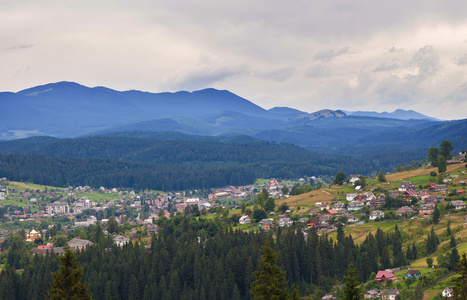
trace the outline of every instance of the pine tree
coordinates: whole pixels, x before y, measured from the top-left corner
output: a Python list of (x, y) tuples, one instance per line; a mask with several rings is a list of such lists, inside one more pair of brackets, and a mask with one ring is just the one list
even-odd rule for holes
[(457, 245), (455, 237), (452, 235), (451, 234), (450, 247), (451, 248), (455, 248)]
[(276, 263), (278, 254), (270, 247), (268, 240), (267, 239), (262, 249), (263, 254), (259, 265), (262, 271), (257, 271), (252, 274), (257, 278), (251, 285), (250, 294), (256, 299), (288, 299), (287, 286), (287, 282), (285, 276), (285, 274)]
[(454, 295), (453, 299), (463, 299), (461, 300), (467, 299), (467, 260), (466, 253), (462, 253), (461, 258), (457, 266), (457, 270), (456, 275), (458, 275), (459, 276), (454, 279), (454, 285), (453, 289)]
[(348, 270), (348, 274), (345, 279), (346, 279), (346, 282), (344, 288), (344, 300), (358, 300), (362, 299), (363, 295), (359, 287), (360, 283), (357, 280), (356, 276), (354, 275), (355, 271), (355, 270), (352, 264), (350, 264)]
[(81, 281), (83, 275), (82, 268), (80, 268), (76, 260), (74, 253), (70, 250), (68, 246), (64, 246), (65, 254), (60, 257), (61, 264), (58, 271), (52, 274), (53, 282), (49, 291), (47, 299), (54, 300), (62, 300), (67, 299), (79, 300), (84, 299), (88, 300), (92, 299), (91, 295), (87, 293), (87, 285)]
[(434, 224), (438, 224), (439, 222), (440, 216), (440, 212), (437, 205), (436, 204), (433, 212), (433, 222)]

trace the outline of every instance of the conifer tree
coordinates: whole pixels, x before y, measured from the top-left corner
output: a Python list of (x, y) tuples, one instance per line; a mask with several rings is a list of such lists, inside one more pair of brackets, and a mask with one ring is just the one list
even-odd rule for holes
[(259, 265), (262, 271), (257, 271), (252, 274), (257, 278), (251, 285), (250, 294), (256, 299), (287, 299), (289, 296), (287, 292), (287, 282), (285, 276), (286, 271), (282, 271), (280, 267), (276, 263), (278, 254), (270, 247), (268, 240), (267, 239), (262, 249), (263, 254)]
[(452, 235), (451, 234), (450, 247), (451, 248), (455, 248), (457, 245), (455, 237)]
[(437, 205), (436, 204), (433, 212), (433, 222), (434, 224), (438, 224), (439, 222), (440, 216), (440, 212)]
[(88, 300), (92, 299), (91, 295), (87, 293), (87, 285), (81, 281), (83, 274), (82, 269), (77, 262), (74, 253), (69, 248), (69, 246), (64, 246), (65, 254), (61, 255), (60, 258), (61, 263), (58, 271), (52, 274), (53, 279), (53, 283), (48, 293), (47, 299), (54, 300), (66, 300), (70, 299), (77, 300)]
[(344, 288), (344, 300), (358, 300), (362, 299), (363, 296), (359, 286), (360, 284), (357, 280), (356, 276), (355, 275), (355, 270), (352, 264), (350, 264), (348, 270), (348, 274), (345, 279), (346, 279), (346, 282)]
[(466, 253), (462, 253), (461, 258), (457, 266), (457, 270), (456, 275), (458, 275), (459, 276), (454, 279), (454, 285), (453, 289), (454, 295), (453, 299), (467, 299), (467, 260)]

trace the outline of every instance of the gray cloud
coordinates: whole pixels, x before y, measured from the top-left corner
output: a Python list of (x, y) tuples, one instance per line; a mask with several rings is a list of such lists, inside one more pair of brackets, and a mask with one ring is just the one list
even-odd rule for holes
[(381, 64), (374, 69), (373, 68), (373, 72), (384, 72), (394, 70), (399, 68), (399, 66), (398, 64), (394, 62), (390, 63), (382, 62)]
[(343, 55), (349, 52), (349, 47), (344, 47), (337, 51), (335, 51), (332, 49), (324, 50), (320, 51), (314, 55), (313, 59), (314, 61), (329, 62), (333, 59), (338, 56)]
[(467, 63), (467, 52), (465, 52), (457, 56), (454, 60), (455, 64), (460, 65), (458, 66), (466, 65)]
[(322, 78), (326, 77), (331, 76), (331, 74), (328, 67), (326, 65), (322, 64), (315, 64), (317, 65), (310, 66), (307, 70), (305, 74), (307, 77), (318, 78)]
[(394, 46), (392, 47), (386, 52), (391, 53), (395, 53), (404, 51), (404, 49), (402, 48), (397, 48)]
[(33, 47), (35, 46), (31, 44), (28, 45), (16, 45), (9, 48), (11, 50), (21, 50)]
[(292, 66), (288, 66), (280, 68), (269, 71), (256, 73), (256, 75), (262, 78), (275, 81), (277, 82), (281, 82), (286, 80), (290, 78), (294, 75), (296, 68)]
[[(440, 66), (439, 62), (439, 58), (438, 54), (434, 51), (434, 47), (431, 45), (426, 45), (419, 49), (414, 55), (410, 63), (412, 65), (418, 67), (418, 75), (414, 76), (421, 80), (424, 80), (427, 76), (434, 75), (438, 71)], [(407, 77), (410, 79), (411, 76)]]

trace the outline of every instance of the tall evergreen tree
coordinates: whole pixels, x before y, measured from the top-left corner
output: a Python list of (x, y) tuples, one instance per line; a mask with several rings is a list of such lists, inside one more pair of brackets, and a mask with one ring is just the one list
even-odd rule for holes
[(457, 245), (455, 237), (452, 235), (451, 234), (450, 247), (451, 248), (455, 248)]
[(436, 204), (433, 212), (432, 219), (434, 224), (438, 224), (440, 219), (440, 213), (439, 209), (437, 205)]
[(81, 281), (83, 274), (82, 269), (77, 262), (74, 253), (70, 250), (68, 246), (65, 246), (65, 253), (60, 258), (61, 264), (58, 271), (52, 274), (53, 282), (49, 291), (47, 299), (54, 300), (62, 300), (66, 299), (81, 300), (90, 300), (92, 299), (91, 295), (87, 293), (87, 285)]
[(466, 253), (462, 253), (461, 258), (457, 266), (457, 270), (456, 275), (458, 275), (459, 276), (454, 279), (454, 285), (453, 289), (454, 295), (453, 299), (462, 300), (463, 300), (467, 299), (467, 260)]
[(261, 249), (263, 253), (259, 265), (262, 271), (257, 271), (252, 274), (257, 278), (251, 285), (250, 294), (256, 299), (288, 299), (287, 284), (285, 273), (276, 263), (278, 254), (270, 247), (268, 240), (265, 243)]
[(350, 263), (348, 270), (348, 274), (345, 279), (346, 279), (346, 282), (344, 286), (344, 300), (358, 300), (362, 299), (363, 295), (361, 291), (359, 286), (360, 284), (357, 280), (356, 276), (354, 274), (355, 270), (352, 263), (351, 265)]

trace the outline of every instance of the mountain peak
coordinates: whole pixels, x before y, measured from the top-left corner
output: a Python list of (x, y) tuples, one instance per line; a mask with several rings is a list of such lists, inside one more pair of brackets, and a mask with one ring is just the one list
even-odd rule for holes
[(317, 111), (304, 116), (303, 117), (311, 120), (321, 118), (342, 118), (346, 116), (346, 115), (343, 111), (339, 110), (333, 111), (335, 110), (327, 109), (322, 109), (324, 110)]

